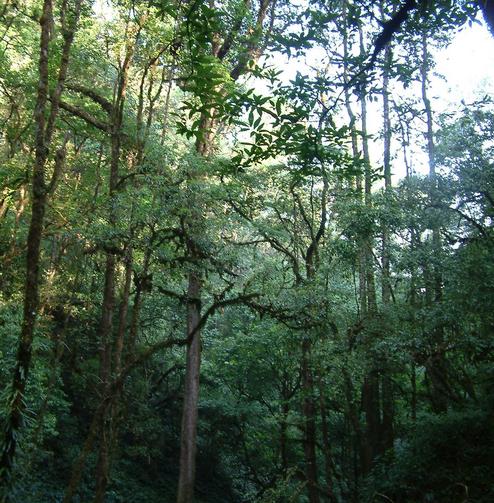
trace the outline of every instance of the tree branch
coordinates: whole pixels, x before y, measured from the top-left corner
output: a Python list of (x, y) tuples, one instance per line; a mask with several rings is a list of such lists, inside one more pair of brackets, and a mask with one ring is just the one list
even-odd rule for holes
[(113, 113), (114, 108), (111, 102), (97, 93), (92, 89), (86, 87), (82, 85), (69, 83), (71, 84), (67, 84), (67, 88), (74, 91), (79, 93), (89, 98), (94, 102), (102, 107), (104, 111), (108, 113), (111, 116)]
[(111, 131), (110, 125), (99, 120), (94, 117), (85, 111), (66, 102), (60, 101), (59, 106), (63, 109), (75, 116), (78, 117), (96, 128), (109, 134)]

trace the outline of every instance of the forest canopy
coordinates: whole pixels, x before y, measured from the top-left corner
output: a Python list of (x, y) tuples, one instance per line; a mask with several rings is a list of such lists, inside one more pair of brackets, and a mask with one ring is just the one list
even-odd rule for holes
[(489, 503), (494, 500), (494, 105), (486, 84), (473, 101), (451, 96), (448, 107), (436, 92), (438, 58), (462, 29), (494, 31), (494, 3), (490, 0), (223, 0), (2, 0), (0, 4), (0, 495), (1, 503), (169, 503), (361, 503)]

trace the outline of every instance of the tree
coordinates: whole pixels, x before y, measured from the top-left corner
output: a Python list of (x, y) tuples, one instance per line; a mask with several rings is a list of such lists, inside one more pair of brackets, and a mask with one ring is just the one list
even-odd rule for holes
[[(8, 1), (0, 9), (0, 377), (5, 393), (0, 409), (5, 425), (3, 499), (13, 501), (80, 501), (318, 502), (491, 500), (491, 457), (493, 296), (492, 239), (492, 105), (489, 97), (446, 111), (434, 97), (434, 61), (457, 29), (488, 3), (312, 1), (296, 8), (291, 2), (174, 3), (126, 1), (95, 2), (31, 0), (23, 3)], [(299, 70), (289, 78), (280, 68), (286, 63)], [(34, 311), (23, 312), (21, 305), (27, 299)]]
[(54, 188), (65, 159), (65, 139), (55, 155), (55, 165), (52, 178), (47, 186), (45, 178), (45, 168), (55, 130), (61, 95), (64, 89), (68, 68), (70, 51), (76, 30), (82, 2), (78, 0), (74, 2), (64, 2), (61, 7), (61, 31), (63, 42), (56, 85), (50, 100), (48, 120), (44, 119), (48, 108), (49, 86), (50, 31), (53, 20), (53, 8), (51, 0), (44, 0), (40, 21), (40, 51), (38, 71), (39, 77), (36, 103), (35, 108), (36, 138), (35, 159), (32, 176), (32, 207), (27, 246), (26, 279), (24, 301), (24, 314), (12, 384), (10, 392), (8, 417), (5, 429), (0, 467), (0, 473), (2, 484), (2, 498), (8, 499), (8, 486), (17, 445), (17, 435), (22, 426), (24, 409), (23, 396), (30, 371), (35, 322), (39, 305), (39, 273), (40, 249), (47, 195)]

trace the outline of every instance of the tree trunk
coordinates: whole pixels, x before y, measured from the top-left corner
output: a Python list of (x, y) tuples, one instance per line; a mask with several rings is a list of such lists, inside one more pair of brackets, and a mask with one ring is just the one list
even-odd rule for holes
[(152, 251), (151, 242), (146, 250), (144, 256), (143, 267), (141, 275), (136, 280), (136, 290), (134, 296), (129, 332), (129, 337), (127, 355), (128, 360), (134, 352), (138, 336), (138, 328), (143, 297), (146, 290), (146, 286), (145, 284), (147, 280)]
[[(308, 494), (310, 503), (318, 503), (320, 489), (318, 483), (318, 475), (316, 449), (317, 443), (316, 414), (314, 379), (312, 364), (312, 341), (309, 334), (304, 334), (302, 342), (302, 355), (301, 368), (303, 399), (303, 414), (305, 423), (304, 440), (304, 446), (305, 464)], [(323, 177), (323, 189), (321, 193), (321, 210), (320, 219), (316, 233), (311, 233), (312, 238), (305, 254), (305, 261), (306, 279), (308, 283), (313, 282), (315, 278), (318, 250), (320, 242), (326, 231), (327, 213), (327, 194), (329, 185), (323, 165), (320, 172)]]
[(379, 437), (380, 425), (379, 396), (379, 388), (378, 373), (374, 370), (370, 370), (366, 376), (362, 388), (362, 405), (365, 416), (366, 424), (364, 443), (364, 453), (363, 468), (364, 474), (368, 474), (372, 468), (373, 462), (380, 450), (379, 447), (380, 441)]
[(304, 430), (304, 439), (303, 443), (304, 447), (305, 467), (308, 495), (310, 503), (320, 503), (319, 494), (316, 451), (316, 420), (314, 396), (314, 385), (313, 372), (311, 366), (311, 342), (309, 338), (305, 337), (302, 344), (302, 389), (304, 394), (303, 407), (303, 414), (305, 423)]
[[(422, 96), (426, 117), (427, 130), (426, 134), (427, 142), (427, 149), (429, 165), (429, 176), (431, 183), (431, 190), (430, 199), (433, 207), (438, 204), (437, 190), (437, 181), (435, 165), (435, 151), (433, 127), (433, 117), (431, 103), (427, 92), (429, 65), (427, 36), (424, 30), (422, 37), (422, 55), (421, 76)], [(435, 302), (440, 301), (442, 296), (442, 279), (440, 269), (437, 263), (437, 259), (439, 255), (441, 251), (441, 244), (440, 229), (438, 223), (434, 221), (432, 227), (432, 241), (434, 256), (436, 259), (433, 263), (432, 269), (434, 282), (433, 289)]]
[(122, 290), (119, 311), (119, 316), (117, 333), (115, 345), (114, 366), (116, 374), (120, 373), (122, 366), (122, 361), (125, 336), (127, 325), (127, 319), (132, 278), (132, 267), (133, 263), (132, 256), (133, 251), (131, 244), (127, 248), (125, 260), (125, 271), (123, 291)]
[[(352, 108), (350, 93), (348, 84), (350, 80), (348, 75), (349, 47), (348, 31), (349, 31), (347, 15), (348, 9), (347, 0), (343, 4), (343, 16), (344, 20), (343, 39), (343, 78), (345, 85), (344, 95), (345, 97), (345, 104), (350, 124), (352, 151), (353, 156), (355, 159), (359, 158), (358, 133), (355, 125), (357, 118)], [(359, 314), (361, 318), (365, 317), (367, 312), (367, 303), (365, 265), (365, 253), (364, 246), (360, 243), (357, 262), (358, 262), (359, 294)], [(362, 179), (361, 173), (357, 173), (355, 180), (355, 185), (358, 201), (361, 202), (363, 190)]]
[[(389, 94), (389, 67), (392, 63), (392, 53), (391, 49), (388, 45), (385, 50), (384, 58), (383, 77), (383, 128), (384, 144), (383, 161), (384, 172), (385, 192), (388, 197), (392, 187), (391, 168), (391, 140), (392, 136), (390, 115)], [(389, 248), (390, 232), (387, 224), (384, 224), (382, 234), (382, 301), (385, 306), (389, 304), (391, 299), (390, 266), (390, 252)]]
[[(429, 166), (429, 176), (431, 187), (429, 196), (432, 207), (437, 206), (437, 182), (435, 164), (435, 151), (433, 127), (433, 116), (431, 103), (427, 92), (429, 68), (429, 57), (426, 30), (422, 34), (421, 88), (427, 128), (426, 135)], [(443, 383), (447, 379), (445, 358), (442, 350), (434, 351), (425, 367), (431, 387), (431, 403), (434, 411), (438, 413), (446, 412), (448, 406), (448, 402)], [(429, 274), (428, 266), (424, 271), (426, 281), (427, 299), (429, 305), (440, 301), (442, 296), (442, 277), (439, 263), (441, 252), (441, 238), (439, 225), (435, 219), (432, 223), (432, 246), (433, 254), (431, 260), (432, 283), (428, 278)], [(436, 346), (442, 346), (444, 336), (442, 326), (438, 325), (433, 328), (432, 341)]]
[(64, 496), (62, 503), (71, 503), (81, 479), (87, 458), (91, 452), (99, 430), (102, 420), (106, 415), (111, 403), (108, 399), (103, 399), (94, 414), (84, 443), (82, 449), (72, 467), (71, 474)]
[[(102, 308), (102, 316), (99, 334), (100, 348), (100, 376), (101, 384), (100, 393), (102, 399), (108, 394), (111, 372), (111, 337), (113, 329), (113, 314), (115, 299), (115, 256), (108, 252), (106, 260), (104, 298)], [(94, 502), (99, 503), (103, 501), (108, 478), (109, 454), (109, 435), (108, 414), (104, 413), (101, 418), (101, 422), (99, 426), (100, 437), (99, 438), (99, 452), (96, 471), (96, 485)]]
[[(118, 186), (123, 116), (123, 111), (126, 94), (128, 72), (132, 57), (134, 48), (132, 43), (128, 43), (124, 60), (121, 67), (117, 85), (117, 89), (112, 117), (111, 152), (109, 187), (110, 210), (109, 215), (109, 224), (113, 229), (116, 225), (118, 217), (116, 213), (114, 202)], [(101, 398), (105, 397), (109, 391), (109, 385), (111, 376), (113, 321), (113, 314), (115, 306), (115, 288), (116, 258), (112, 252), (107, 252), (105, 271), (105, 281), (101, 320), (99, 333), (100, 353)], [(96, 483), (94, 503), (103, 503), (109, 476), (109, 465), (110, 429), (108, 413), (110, 409), (106, 409), (101, 419), (100, 429), (99, 450), (96, 473)]]
[(394, 395), (393, 382), (391, 377), (389, 368), (385, 368), (381, 380), (382, 413), (382, 419), (380, 436), (381, 448), (381, 454), (393, 448), (394, 442)]
[[(189, 339), (186, 355), (186, 370), (184, 396), (181, 429), (181, 440), (179, 477), (177, 493), (177, 503), (192, 503), (194, 499), (194, 491), (196, 464), (196, 446), (199, 394), (199, 382), (201, 358), (201, 331), (197, 329), (200, 320), (202, 271), (195, 270), (190, 272), (188, 277), (187, 310), (187, 335)], [(201, 235), (204, 218), (200, 204), (192, 204), (193, 212), (188, 221), (189, 233), (187, 237), (187, 251), (194, 268), (200, 269), (200, 255), (196, 242), (197, 236)], [(201, 113), (198, 138), (195, 145), (197, 154), (201, 156), (207, 156), (211, 148), (214, 111), (210, 109), (209, 113)], [(189, 174), (191, 181), (199, 176), (195, 171)]]
[(325, 460), (326, 476), (326, 491), (328, 499), (331, 503), (337, 503), (337, 499), (334, 493), (333, 479), (334, 471), (334, 464), (329, 433), (329, 427), (326, 408), (322, 379), (319, 379), (319, 401), (321, 421), (322, 443)]
[[(201, 333), (196, 328), (200, 319), (202, 271), (200, 271), (200, 259), (195, 241), (205, 219), (202, 210), (199, 206), (189, 218), (188, 254), (197, 270), (189, 273), (188, 284), (187, 325), (187, 333), (192, 336), (187, 348), (186, 363), (186, 377), (182, 423), (179, 481), (177, 495), (177, 503), (192, 503), (194, 497), (195, 465), (199, 388), (199, 377), (201, 357)], [(272, 0), (261, 0), (250, 37), (245, 42), (246, 51), (238, 53), (238, 62), (230, 72), (230, 76), (234, 82), (247, 70), (251, 61), (256, 60), (261, 56), (262, 50), (259, 46), (263, 29), (263, 24)], [(212, 146), (215, 109), (211, 106), (207, 111), (201, 113), (197, 139), (195, 145), (197, 154), (205, 157), (209, 155)], [(245, 11), (221, 44), (218, 35), (211, 33), (211, 55), (221, 62), (230, 52), (234, 40), (246, 13)], [(190, 173), (190, 179), (197, 178), (198, 173)]]
[(45, 118), (49, 89), (49, 46), (53, 14), (51, 0), (44, 0), (40, 24), (41, 33), (40, 42), (40, 54), (38, 67), (39, 77), (36, 103), (34, 112), (35, 124), (35, 160), (32, 177), (32, 203), (31, 218), (27, 240), (26, 273), (23, 320), (9, 400), (10, 408), (7, 414), (0, 466), (0, 497), (7, 502), (12, 468), (20, 430), (23, 424), (23, 416), (25, 409), (24, 394), (30, 370), (35, 323), (39, 307), (40, 251), (44, 220), (47, 192), (45, 177), (45, 168), (58, 111), (58, 104), (64, 87), (69, 61), (69, 55), (80, 12), (80, 1), (76, 1), (70, 24), (64, 16), (65, 21), (62, 25), (64, 39), (56, 89), (52, 99), (48, 123)]
[[(366, 427), (363, 442), (363, 453), (364, 457), (362, 465), (364, 474), (369, 472), (375, 458), (379, 452), (380, 408), (379, 395), (379, 379), (377, 371), (373, 367), (377, 364), (371, 360), (362, 388), (362, 404), (366, 420)], [(374, 269), (373, 236), (367, 231), (363, 241), (363, 265), (365, 280), (365, 290), (366, 298), (365, 305), (368, 317), (371, 318), (377, 314), (377, 304)], [(362, 141), (363, 155), (365, 171), (364, 176), (364, 199), (365, 207), (370, 211), (372, 207), (372, 176), (369, 147), (368, 142), (366, 88), (362, 86), (360, 94)], [(362, 29), (359, 25), (360, 53), (365, 54)]]
[(289, 409), (287, 400), (283, 397), (283, 402), (281, 408), (282, 415), (280, 423), (280, 453), (282, 474), (286, 475), (289, 466), (288, 461), (287, 436), (287, 430), (288, 424), (287, 424)]
[(200, 332), (197, 328), (199, 324), (201, 304), (200, 298), (201, 294), (201, 279), (192, 271), (189, 275), (189, 281), (187, 297), (187, 333), (188, 337), (192, 336), (187, 346), (184, 400), (181, 431), (180, 470), (178, 488), (177, 503), (189, 503), (193, 501), (194, 495), (196, 442), (198, 413), (199, 384), (201, 357), (201, 341)]
[(354, 476), (353, 497), (354, 501), (359, 501), (359, 484), (358, 484), (360, 473), (365, 473), (365, 452), (364, 437), (359, 417), (358, 409), (354, 402), (354, 387), (349, 372), (343, 367), (344, 392), (345, 390), (346, 405), (347, 409), (346, 414), (354, 433), (353, 452), (353, 472)]
[[(390, 114), (389, 91), (389, 72), (393, 58), (391, 46), (387, 44), (384, 53), (382, 99), (383, 97), (383, 129), (384, 143), (383, 160), (385, 191), (388, 200), (391, 195), (392, 184), (391, 163), (391, 146), (392, 134)], [(394, 405), (393, 382), (390, 374), (391, 370), (384, 355), (381, 375), (382, 421), (380, 430), (381, 454), (393, 447), (394, 437)], [(392, 291), (391, 287), (390, 256), (390, 230), (388, 224), (384, 221), (382, 231), (382, 303), (385, 310), (391, 302)], [(381, 18), (384, 19), (384, 13), (383, 2), (380, 2)]]

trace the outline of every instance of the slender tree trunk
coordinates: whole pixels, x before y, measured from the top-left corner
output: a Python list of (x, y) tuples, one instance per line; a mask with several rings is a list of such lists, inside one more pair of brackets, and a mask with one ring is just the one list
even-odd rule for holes
[[(11, 248), (9, 256), (15, 256), (16, 252), (17, 244), (17, 235), (22, 216), (29, 201), (27, 186), (24, 183), (19, 189), (19, 199), (16, 205), (14, 226), (12, 234)], [(7, 205), (4, 207), (7, 208)]]
[[(361, 113), (362, 143), (364, 164), (365, 168), (364, 181), (364, 202), (367, 209), (372, 209), (372, 176), (370, 156), (368, 141), (366, 92), (364, 88), (360, 95)], [(367, 298), (366, 307), (368, 312), (373, 313), (377, 312), (377, 306), (376, 293), (372, 245), (373, 237), (367, 231), (364, 241), (364, 262), (366, 293)]]
[[(354, 498), (358, 499), (358, 489), (359, 467), (361, 473), (365, 475), (370, 471), (376, 448), (379, 411), (376, 407), (380, 406), (375, 398), (378, 393), (378, 383), (371, 369), (366, 376), (361, 391), (362, 404), (366, 420), (366, 430), (361, 429), (359, 415), (353, 402), (352, 393), (353, 386), (349, 375), (345, 376), (347, 398), (351, 423), (355, 433), (355, 437), (358, 447), (355, 451), (355, 455), (360, 459), (360, 463), (355, 463), (355, 477)], [(373, 269), (372, 236), (365, 236), (360, 239), (358, 259), (360, 311), (360, 317), (363, 321), (370, 315), (374, 314), (377, 308), (376, 304), (375, 283)], [(367, 114), (366, 91), (363, 84), (360, 90), (359, 100), (361, 116), (361, 142), (364, 165), (363, 181), (362, 175), (358, 175), (356, 179), (357, 196), (360, 203), (363, 202), (368, 209), (372, 204), (371, 198), (372, 182), (370, 164), (370, 156), (367, 135)], [(343, 33), (343, 63), (344, 81), (348, 83), (349, 37), (349, 30), (347, 18), (348, 4), (344, 1), (343, 10), (345, 25)], [(349, 90), (345, 90), (345, 99), (347, 111), (351, 124), (355, 124), (357, 119), (352, 109)], [(352, 126), (352, 152), (355, 158), (359, 158), (358, 134), (355, 126)], [(362, 29), (359, 25), (358, 32), (361, 55), (365, 53)]]
[(302, 389), (304, 394), (303, 407), (303, 414), (305, 423), (304, 432), (304, 444), (305, 466), (309, 503), (319, 503), (319, 493), (316, 452), (316, 418), (314, 392), (314, 384), (313, 371), (311, 367), (311, 350), (312, 344), (310, 339), (306, 335), (302, 343)]
[[(201, 330), (194, 330), (200, 321), (201, 289), (202, 281), (201, 260), (197, 248), (196, 240), (202, 229), (204, 218), (200, 205), (189, 218), (188, 254), (196, 270), (190, 272), (188, 280), (187, 331), (189, 336), (193, 334), (188, 344), (186, 358), (186, 376), (182, 422), (179, 478), (177, 494), (177, 503), (192, 503), (194, 498), (195, 469), (196, 463), (195, 459), (199, 392), (199, 378), (201, 358)], [(246, 50), (238, 55), (237, 65), (230, 71), (230, 76), (234, 82), (242, 74), (248, 70), (248, 66), (252, 60), (256, 60), (262, 55), (262, 50), (259, 45), (263, 31), (263, 24), (272, 0), (261, 0), (250, 39), (246, 40)], [(196, 151), (198, 155), (207, 157), (210, 153), (212, 147), (213, 131), (215, 124), (215, 110), (212, 106), (207, 113), (201, 113), (198, 135), (196, 143)], [(217, 33), (211, 33), (211, 53), (220, 63), (229, 53), (234, 39), (238, 34), (239, 24), (221, 43)], [(190, 173), (191, 179), (199, 177), (198, 173)], [(246, 13), (243, 13), (239, 23), (242, 22)]]
[(379, 376), (376, 370), (370, 370), (366, 376), (362, 388), (362, 406), (365, 414), (366, 426), (364, 442), (364, 460), (363, 464), (364, 474), (367, 474), (371, 470), (374, 460), (380, 451), (379, 447), (380, 441), (379, 435), (380, 429), (379, 391)]
[(281, 468), (284, 475), (286, 475), (289, 466), (288, 455), (287, 436), (288, 422), (289, 406), (288, 402), (287, 393), (283, 393), (282, 400), (281, 410), (280, 433), (280, 448)]
[(72, 467), (70, 479), (66, 489), (62, 503), (72, 503), (73, 498), (79, 485), (87, 458), (91, 452), (101, 426), (101, 421), (107, 413), (111, 404), (111, 403), (108, 397), (101, 401), (93, 416), (87, 435), (80, 453), (79, 454)]
[(133, 302), (129, 331), (129, 337), (127, 355), (127, 360), (131, 357), (134, 351), (138, 336), (138, 329), (143, 296), (146, 290), (146, 283), (148, 279), (149, 268), (151, 259), (152, 247), (152, 242), (154, 234), (154, 230), (151, 238), (151, 242), (145, 251), (142, 271), (140, 277), (137, 278), (136, 283), (136, 289)]
[[(426, 30), (422, 34), (422, 49), (421, 82), (422, 98), (426, 119), (427, 131), (426, 129), (427, 150), (429, 165), (429, 177), (431, 186), (430, 193), (430, 200), (433, 207), (437, 206), (437, 181), (435, 165), (435, 153), (432, 106), (428, 94), (429, 57)], [(426, 369), (431, 387), (431, 402), (434, 411), (438, 413), (445, 412), (448, 406), (447, 395), (443, 384), (447, 379), (445, 358), (443, 353), (441, 349), (432, 354), (426, 361)], [(440, 302), (442, 295), (442, 278), (439, 263), (441, 252), (441, 240), (439, 224), (434, 220), (432, 224), (432, 266), (430, 270), (427, 266), (424, 272), (426, 276), (426, 286), (428, 303)], [(433, 341), (437, 347), (441, 348), (444, 336), (442, 327), (439, 325), (433, 328)], [(432, 281), (428, 278), (429, 274), (432, 274)]]
[[(199, 396), (199, 385), (201, 358), (201, 331), (197, 329), (200, 320), (202, 280), (201, 261), (196, 239), (201, 233), (201, 229), (204, 223), (204, 218), (199, 203), (191, 205), (195, 208), (188, 222), (188, 254), (195, 269), (188, 274), (187, 311), (187, 335), (189, 339), (186, 354), (186, 368), (184, 398), (181, 427), (180, 462), (177, 495), (177, 503), (192, 503), (194, 499), (194, 490), (196, 466), (196, 447), (198, 412)], [(196, 153), (201, 156), (207, 156), (211, 148), (213, 121), (211, 117), (215, 111), (211, 110), (208, 114), (203, 113), (200, 122), (198, 138), (196, 142)], [(191, 172), (189, 176), (192, 180), (198, 177), (197, 173)]]
[[(34, 455), (42, 437), (45, 415), (49, 408), (49, 403), (52, 393), (56, 386), (59, 368), (65, 349), (65, 341), (74, 302), (75, 298), (75, 293), (73, 293), (72, 298), (69, 299), (66, 306), (61, 305), (56, 307), (53, 317), (57, 325), (54, 330), (53, 337), (54, 346), (50, 368), (50, 376), (46, 388), (46, 394), (38, 411), (36, 419), (37, 424), (32, 436), (30, 450), (30, 456), (28, 460), (27, 465), (24, 470), (26, 474), (29, 472), (34, 460)], [(72, 283), (69, 287), (70, 291), (75, 292), (79, 291), (79, 277), (80, 273), (78, 270)]]
[[(384, 147), (383, 157), (385, 192), (388, 197), (392, 188), (391, 167), (391, 140), (392, 136), (390, 115), (389, 94), (389, 68), (392, 63), (392, 49), (387, 45), (384, 56), (383, 79), (383, 87), (382, 91), (383, 97), (383, 125)], [(389, 304), (391, 299), (390, 266), (390, 252), (389, 248), (390, 232), (387, 224), (383, 225), (382, 244), (382, 301), (385, 306)]]
[[(317, 443), (316, 410), (314, 378), (312, 359), (312, 347), (313, 343), (309, 334), (304, 334), (302, 342), (302, 359), (301, 363), (302, 389), (304, 395), (303, 406), (303, 414), (305, 423), (304, 442), (305, 465), (308, 495), (310, 503), (316, 503), (320, 502), (318, 479), (317, 457), (316, 449)], [(318, 249), (326, 230), (327, 216), (327, 196), (329, 185), (324, 168), (321, 165), (321, 173), (323, 177), (323, 188), (321, 194), (321, 212), (320, 219), (316, 233), (311, 232), (312, 237), (311, 242), (305, 254), (306, 279), (308, 283), (313, 282), (315, 278)]]
[[(412, 359), (410, 372), (411, 388), (411, 401), (410, 405), (411, 409), (411, 417), (413, 422), (415, 423), (417, 416), (417, 364)], [(412, 326), (416, 324), (415, 314), (416, 310), (419, 306), (417, 304), (417, 272), (416, 267), (412, 265), (409, 270), (410, 278), (410, 291), (409, 296), (412, 315)], [(417, 231), (413, 225), (409, 226), (410, 240), (410, 251), (413, 257), (417, 250), (420, 240)], [(411, 169), (408, 168), (407, 157), (407, 139), (403, 138), (403, 155), (407, 170), (406, 178), (409, 182), (412, 175)], [(412, 354), (416, 353), (417, 349), (415, 344), (412, 345)], [(402, 130), (404, 135), (406, 134), (403, 128)]]
[[(68, 67), (70, 50), (77, 25), (80, 9), (80, 1), (76, 1), (72, 13), (63, 10), (62, 30), (64, 39), (56, 89), (52, 98), (50, 113), (47, 122), (45, 118), (47, 107), (49, 88), (49, 47), (53, 14), (51, 0), (44, 0), (40, 24), (41, 33), (40, 42), (40, 54), (38, 67), (39, 77), (36, 103), (34, 115), (36, 128), (35, 139), (35, 160), (32, 177), (32, 203), (31, 218), (27, 240), (26, 273), (23, 320), (9, 400), (10, 407), (7, 416), (0, 465), (0, 497), (7, 502), (12, 469), (20, 430), (23, 424), (23, 416), (25, 408), (24, 394), (30, 370), (35, 323), (39, 307), (40, 251), (44, 220), (47, 192), (45, 176), (45, 168), (58, 111), (58, 105), (64, 86)], [(66, 18), (71, 13), (71, 20)]]
[(382, 408), (382, 420), (380, 436), (381, 446), (381, 452), (383, 453), (392, 448), (394, 444), (394, 396), (393, 381), (391, 377), (389, 368), (385, 368), (382, 377), (381, 386)]
[(187, 335), (194, 334), (187, 347), (184, 399), (181, 432), (180, 471), (178, 488), (177, 503), (189, 503), (193, 501), (194, 495), (196, 442), (197, 432), (199, 388), (199, 384), (201, 357), (201, 342), (200, 331), (196, 329), (200, 321), (201, 297), (201, 279), (192, 271), (189, 275), (189, 283), (187, 297)]
[[(393, 60), (392, 47), (388, 44), (384, 52), (382, 100), (383, 98), (383, 127), (384, 145), (383, 158), (385, 193), (387, 200), (391, 195), (392, 184), (391, 163), (391, 146), (392, 134), (390, 114), (389, 91), (389, 71)], [(381, 432), (380, 430), (381, 453), (393, 447), (394, 437), (394, 402), (393, 383), (390, 369), (385, 356), (381, 375), (382, 417)], [(382, 303), (385, 310), (391, 302), (392, 291), (391, 287), (390, 256), (390, 230), (388, 224), (384, 222), (382, 230)], [(384, 19), (383, 3), (380, 2), (381, 18)]]
[[(102, 316), (99, 334), (100, 346), (100, 361), (101, 397), (105, 397), (108, 392), (108, 388), (111, 374), (111, 337), (113, 329), (113, 314), (115, 298), (115, 255), (108, 253), (106, 259), (104, 298), (102, 308)], [(109, 433), (108, 416), (106, 413), (101, 416), (101, 423), (99, 426), (99, 453), (96, 471), (96, 478), (95, 503), (99, 503), (103, 501), (107, 483), (109, 460)]]
[(417, 415), (417, 391), (416, 370), (416, 366), (414, 362), (412, 362), (411, 367), (411, 384), (412, 388), (411, 405), (411, 414), (412, 420), (415, 424), (416, 421)]
[(353, 492), (353, 497), (354, 501), (359, 501), (359, 478), (361, 473), (365, 473), (365, 453), (364, 436), (360, 422), (358, 409), (354, 402), (354, 396), (355, 394), (351, 376), (348, 371), (344, 367), (343, 371), (344, 387), (347, 411), (346, 413), (354, 433), (354, 442), (352, 442), (353, 452), (353, 473), (354, 477)]
[[(347, 0), (343, 4), (343, 17), (344, 21), (343, 38), (343, 78), (345, 86), (344, 94), (345, 98), (345, 104), (350, 124), (352, 151), (353, 156), (356, 160), (359, 156), (358, 135), (356, 127), (356, 122), (357, 118), (352, 108), (350, 93), (348, 85), (350, 80), (348, 75), (349, 49), (349, 29), (347, 15), (348, 7)], [(360, 318), (365, 317), (367, 312), (367, 303), (365, 267), (365, 254), (364, 245), (359, 245), (358, 264), (359, 292), (359, 304)], [(363, 193), (362, 174), (356, 174), (355, 185), (358, 201), (361, 202)]]
[(288, 441), (288, 419), (290, 408), (289, 400), (293, 396), (294, 390), (290, 391), (289, 382), (289, 376), (286, 370), (282, 374), (281, 391), (281, 404), (280, 409), (281, 415), (280, 424), (280, 457), (282, 474), (286, 476), (288, 470), (289, 464)]
[[(102, 431), (101, 437), (101, 441), (106, 443), (106, 450), (98, 461), (102, 464), (97, 469), (97, 473), (103, 474), (99, 490), (100, 494), (98, 497), (104, 499), (105, 489), (110, 477), (112, 458), (114, 455), (118, 440), (118, 432), (121, 419), (121, 400), (122, 390), (118, 389), (112, 398), (112, 402), (108, 410), (108, 427)], [(112, 375), (119, 375), (122, 369), (124, 342), (127, 324), (127, 317), (132, 276), (132, 247), (129, 245), (126, 252), (124, 282), (119, 308), (118, 326), (114, 351), (113, 370)]]
[(122, 361), (127, 323), (127, 319), (133, 270), (132, 269), (133, 262), (132, 257), (133, 252), (131, 244), (126, 249), (124, 284), (120, 302), (119, 310), (118, 325), (115, 347), (114, 364), (116, 374), (120, 373), (122, 366)]
[(167, 87), (166, 95), (163, 114), (163, 119), (161, 137), (161, 144), (163, 144), (166, 136), (166, 132), (168, 127), (169, 117), (170, 100), (173, 82), (174, 68), (172, 68), (169, 73), (169, 81)]
[[(437, 184), (434, 137), (433, 126), (433, 116), (431, 103), (427, 91), (428, 84), (429, 62), (427, 36), (424, 30), (422, 37), (422, 53), (421, 80), (422, 98), (425, 110), (427, 129), (426, 133), (427, 145), (427, 150), (429, 165), (429, 176), (431, 183), (431, 193), (430, 195), (431, 203), (434, 207), (438, 203), (437, 198)], [(442, 296), (442, 279), (439, 266), (434, 261), (433, 268), (434, 283), (433, 288), (435, 301), (439, 301)], [(433, 222), (432, 229), (433, 249), (436, 259), (441, 250), (441, 245), (440, 228), (437, 222)]]
[[(379, 450), (380, 411), (379, 390), (379, 378), (377, 370), (373, 368), (377, 363), (370, 362), (371, 367), (364, 379), (362, 390), (362, 404), (366, 420), (366, 428), (363, 440), (364, 444), (363, 454), (364, 454), (363, 466), (364, 474), (368, 473)], [(376, 315), (377, 311), (373, 250), (372, 244), (373, 236), (367, 231), (363, 245), (363, 268), (365, 272), (365, 286), (367, 315), (371, 317)], [(362, 142), (364, 165), (364, 201), (366, 208), (370, 211), (372, 207), (372, 175), (368, 140), (366, 91), (363, 85), (360, 94), (361, 116)], [(362, 30), (359, 25), (360, 53), (365, 54)]]
[(332, 503), (337, 503), (337, 499), (334, 492), (333, 478), (334, 472), (334, 464), (329, 433), (329, 425), (327, 415), (325, 399), (322, 378), (319, 381), (319, 401), (321, 421), (322, 443), (325, 461), (326, 481), (326, 489), (328, 500)]
[[(116, 227), (117, 217), (114, 201), (116, 197), (119, 174), (121, 144), (122, 138), (123, 111), (126, 95), (128, 71), (130, 66), (134, 47), (132, 43), (128, 43), (124, 60), (121, 66), (117, 87), (112, 119), (111, 150), (109, 189), (110, 208), (109, 215), (109, 223), (112, 228)], [(101, 396), (104, 398), (108, 392), (111, 375), (113, 322), (113, 314), (115, 306), (115, 292), (116, 258), (112, 252), (108, 252), (106, 257), (105, 272), (105, 280), (101, 320), (99, 333), (100, 353), (100, 364)], [(109, 449), (111, 441), (109, 418), (107, 408), (101, 419), (100, 429), (99, 450), (96, 472), (96, 483), (94, 503), (103, 503), (109, 476)]]
[[(113, 314), (115, 306), (115, 277), (116, 259), (114, 253), (108, 252), (106, 256), (105, 271), (105, 278), (102, 311), (99, 333), (100, 355), (100, 378), (101, 382), (100, 393), (102, 398), (106, 396), (108, 392), (111, 375), (113, 320)], [(103, 502), (108, 480), (109, 460), (109, 429), (107, 409), (101, 418), (101, 423), (99, 427), (99, 452), (96, 471), (96, 485), (94, 502), (99, 503)], [(113, 139), (112, 144), (112, 155), (110, 181), (110, 199), (114, 198), (118, 177), (118, 169), (120, 149), (120, 140)], [(116, 216), (111, 209), (110, 214), (110, 225), (116, 226)]]

